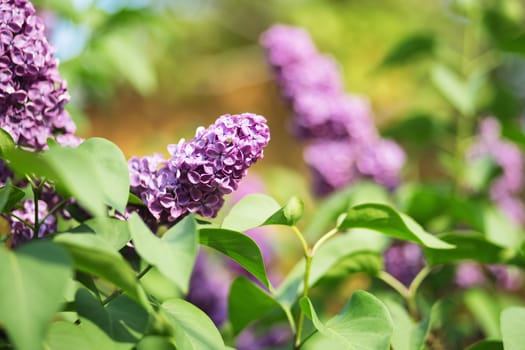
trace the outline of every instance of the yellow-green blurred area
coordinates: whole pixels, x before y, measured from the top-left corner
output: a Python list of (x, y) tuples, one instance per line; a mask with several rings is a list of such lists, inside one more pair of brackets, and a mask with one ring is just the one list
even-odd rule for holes
[[(164, 152), (167, 144), (192, 137), (196, 126), (211, 124), (220, 115), (227, 113), (253, 112), (267, 116), (272, 132), (272, 139), (262, 166), (280, 166), (303, 171), (302, 146), (287, 130), (291, 112), (282, 100), (258, 41), (261, 34), (274, 23), (284, 23), (303, 27), (310, 32), (320, 51), (334, 56), (342, 66), (347, 92), (368, 96), (373, 106), (376, 124), (382, 128), (413, 113), (428, 113), (436, 119), (451, 119), (453, 110), (431, 84), (425, 59), (386, 69), (380, 65), (388, 51), (403, 38), (413, 35), (431, 36), (433, 40), (445, 43), (442, 55), (461, 66), (461, 55), (465, 52), (464, 39), (466, 28), (473, 20), (464, 14), (486, 3), (493, 4), (512, 21), (522, 23), (524, 8), (519, 0), (492, 1), (452, 0), (430, 1), (410, 0), (181, 0), (37, 0), (36, 4), (46, 17), (52, 42), (57, 46), (57, 53), (61, 60), (60, 70), (68, 83), (72, 99), (70, 110), (77, 121), (81, 135), (106, 137), (120, 146), (127, 156)], [(473, 36), (483, 52), (483, 33), (474, 28)]]

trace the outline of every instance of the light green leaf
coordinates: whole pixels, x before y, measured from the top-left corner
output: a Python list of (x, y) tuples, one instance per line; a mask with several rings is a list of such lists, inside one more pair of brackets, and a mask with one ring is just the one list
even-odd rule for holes
[(149, 308), (149, 304), (143, 290), (136, 279), (135, 272), (118, 252), (112, 247), (108, 245), (105, 241), (93, 234), (82, 234), (65, 233), (54, 236), (54, 241), (68, 250), (73, 257), (75, 268), (81, 271), (95, 275), (110, 281), (144, 306)]
[(93, 218), (86, 221), (80, 226), (84, 226), (96, 234), (95, 235), (103, 240), (117, 250), (121, 249), (129, 242), (131, 238), (129, 230), (129, 226), (126, 221), (107, 217), (100, 217), (96, 218)]
[(276, 307), (282, 307), (277, 300), (273, 299), (269, 294), (265, 292), (246, 278), (241, 276), (234, 281), (231, 286), (228, 301), (228, 313), (234, 334), (237, 334), (252, 322), (258, 319)]
[(121, 213), (125, 212), (129, 194), (130, 182), (127, 162), (125, 157), (121, 150), (113, 143), (108, 140), (101, 138), (89, 138), (77, 148), (87, 153), (96, 164), (96, 171), (98, 175), (99, 184), (104, 194), (106, 204), (114, 208)]
[(340, 229), (358, 228), (363, 228), (376, 231), (394, 238), (417, 243), (423, 246), (438, 249), (452, 249), (454, 246), (441, 240), (438, 238), (428, 233), (418, 224), (411, 218), (402, 213), (398, 212), (387, 205), (374, 203), (368, 203), (355, 206), (349, 209), (346, 216), (339, 226)]
[[(388, 350), (390, 347), (390, 340), (393, 330), (393, 323), (387, 308), (381, 301), (369, 293), (362, 291), (357, 291), (352, 294), (351, 299), (339, 313), (324, 324), (320, 321), (311, 302), (308, 298), (302, 298), (300, 302), (301, 308), (312, 321), (314, 325), (319, 332), (321, 338), (326, 337), (335, 344), (340, 344), (336, 349), (361, 350)], [(316, 348), (309, 345), (310, 341), (315, 342), (318, 336), (314, 335), (310, 340), (305, 343), (305, 348)]]
[(240, 232), (216, 228), (201, 228), (199, 231), (200, 239), (200, 243), (219, 251), (232, 259), (238, 263), (266, 286), (270, 289), (272, 288), (267, 276), (265, 267), (260, 250), (255, 242), (248, 236)]
[(209, 317), (201, 310), (192, 304), (181, 299), (173, 299), (163, 302), (160, 309), (166, 313), (174, 328), (177, 348), (187, 350), (223, 350), (225, 347), (224, 342), (219, 332)]
[(502, 212), (495, 208), (487, 208), (484, 212), (484, 217), (483, 215), (485, 233), (488, 240), (498, 245), (512, 249), (521, 245), (524, 241), (523, 231), (515, 224)]
[(73, 349), (78, 350), (93, 350), (93, 344), (89, 342), (81, 327), (68, 322), (59, 321), (51, 324), (49, 331), (48, 331), (44, 345), (44, 350), (69, 350)]
[(501, 328), (503, 344), (505, 350), (523, 350), (525, 345), (525, 336), (524, 332), (525, 328), (525, 307), (509, 307), (502, 312), (501, 317)]
[(280, 209), (280, 206), (273, 198), (263, 194), (251, 194), (244, 197), (234, 205), (224, 219), (222, 224), (222, 228), (243, 232), (245, 230), (259, 226), (265, 222), (270, 216)]
[(171, 228), (160, 238), (153, 234), (136, 213), (133, 213), (128, 221), (135, 248), (141, 257), (150, 264), (154, 266), (165, 276), (177, 285), (183, 293), (187, 293), (192, 270), (196, 258), (198, 242), (196, 224), (193, 216), (188, 216), (176, 225)]
[(12, 137), (8, 132), (1, 128), (0, 129), (0, 156), (3, 156), (4, 152), (8, 150), (12, 149), (15, 147), (15, 143)]
[(295, 197), (290, 198), (284, 207), (281, 208), (269, 217), (262, 225), (280, 225), (293, 226), (301, 217), (303, 213), (304, 209), (304, 204), (299, 198), (294, 196)]
[(148, 335), (140, 340), (140, 342), (136, 345), (137, 350), (176, 350), (174, 343), (175, 342), (166, 337), (155, 335)]
[(66, 251), (59, 246), (48, 241), (39, 241), (22, 245), (16, 252), (8, 251), (0, 245), (0, 289), (2, 293), (0, 300), (0, 323), (2, 323), (15, 347), (21, 350), (41, 349), (43, 340), (51, 318), (59, 309), (69, 280), (72, 276), (71, 261)]

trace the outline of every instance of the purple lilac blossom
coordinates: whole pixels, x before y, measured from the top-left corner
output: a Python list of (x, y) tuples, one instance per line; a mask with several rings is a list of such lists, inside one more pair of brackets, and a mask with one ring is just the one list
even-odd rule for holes
[(9, 133), (17, 144), (28, 149), (37, 150), (46, 149), (47, 138), (55, 138), (59, 143), (63, 142), (68, 145), (78, 145), (81, 141), (74, 136), (75, 125), (64, 107), (70, 98), (65, 81), (61, 78), (58, 69), (58, 62), (54, 57), (54, 49), (48, 42), (45, 36), (43, 20), (36, 15), (33, 5), (28, 0), (0, 0), (0, 127)]
[(171, 157), (165, 160), (158, 156), (138, 158), (132, 158), (128, 163), (130, 174), (132, 192), (138, 196), (146, 205), (151, 215), (161, 223), (170, 225), (188, 213), (197, 213), (206, 217), (215, 217), (224, 202), (224, 195), (233, 192), (238, 186), (240, 181), (247, 173), (249, 167), (263, 157), (263, 148), (269, 143), (270, 133), (264, 117), (249, 113), (237, 115), (223, 115), (209, 128), (199, 127), (194, 138), (189, 141), (181, 140), (178, 144), (167, 146)]
[(290, 328), (286, 325), (276, 325), (262, 332), (259, 331), (253, 326), (246, 329), (236, 338), (236, 348), (239, 350), (253, 350), (272, 349), (286, 345), (291, 341), (292, 335)]
[[(35, 223), (35, 204), (33, 200), (25, 200), (21, 209), (13, 210), (12, 214), (16, 215), (16, 217), (12, 216), (9, 217), (9, 222), (11, 227), (12, 239), (12, 245), (14, 246), (22, 242), (30, 240), (34, 238), (34, 230), (23, 222), (24, 221), (32, 225)], [(57, 224), (56, 217), (52, 215), (46, 216), (50, 209), (47, 202), (40, 200), (38, 202), (38, 215), (40, 223), (38, 234), (38, 238), (41, 238), (48, 233), (52, 232), (56, 232)], [(41, 220), (46, 217), (43, 223)]]
[(490, 265), (487, 267), (493, 277), (494, 277), (496, 286), (502, 289), (510, 291), (516, 291), (520, 289), (523, 285), (524, 279), (523, 272), (518, 268), (513, 266), (499, 265)]
[(454, 280), (456, 284), (461, 288), (467, 288), (480, 285), (486, 282), (486, 278), (484, 272), (480, 264), (472, 262), (466, 262), (458, 265), (455, 272)]
[(278, 24), (269, 29), (261, 36), (261, 45), (265, 48), (268, 60), (274, 71), (284, 97), (295, 112), (291, 124), (292, 131), (297, 137), (310, 142), (304, 153), (305, 160), (311, 169), (315, 192), (319, 195), (326, 195), (361, 178), (369, 178), (390, 189), (395, 188), (399, 183), (401, 169), (406, 159), (404, 151), (394, 141), (381, 139), (375, 126), (369, 102), (364, 98), (345, 93), (341, 70), (338, 64), (333, 58), (319, 53), (305, 29)]
[(425, 264), (423, 258), (422, 248), (417, 244), (409, 242), (395, 242), (392, 246), (386, 249), (383, 255), (385, 264), (385, 270), (407, 286), (409, 285)]
[(499, 123), (495, 118), (490, 117), (482, 120), (479, 127), (479, 134), (476, 140), (467, 153), (467, 161), (473, 161), (482, 157), (491, 157), (494, 161), (502, 170), (502, 174), (492, 181), (489, 192), (492, 200), (501, 210), (517, 223), (521, 224), (525, 223), (525, 208), (522, 201), (518, 197), (524, 186), (524, 180), (523, 173), (525, 169), (523, 155), (517, 146), (511, 142), (501, 138), (501, 127)]

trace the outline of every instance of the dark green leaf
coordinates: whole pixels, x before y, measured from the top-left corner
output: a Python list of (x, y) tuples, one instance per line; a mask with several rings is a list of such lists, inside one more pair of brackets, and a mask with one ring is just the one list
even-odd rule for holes
[(144, 306), (149, 308), (149, 304), (143, 290), (136, 279), (135, 272), (118, 252), (112, 247), (108, 245), (105, 241), (93, 234), (81, 234), (65, 233), (54, 236), (54, 241), (68, 250), (73, 257), (75, 268), (86, 273), (90, 273), (110, 281)]
[(7, 250), (0, 245), (0, 289), (2, 293), (0, 300), (0, 320), (16, 348), (22, 350), (31, 350), (41, 348), (49, 322), (54, 314), (59, 310), (68, 282), (72, 275), (71, 261), (66, 251), (62, 248), (48, 241), (26, 243), (14, 252)]
[(459, 232), (443, 234), (438, 237), (443, 241), (449, 243), (457, 248), (449, 250), (425, 248), (425, 256), (429, 264), (434, 265), (446, 263), (450, 263), (465, 260), (472, 260), (484, 263), (499, 263), (504, 262), (507, 253), (504, 248), (489, 241), (481, 234), (473, 232)]
[(127, 162), (125, 157), (121, 150), (113, 143), (103, 138), (91, 138), (84, 141), (77, 149), (85, 152), (96, 164), (96, 170), (98, 177), (99, 185), (102, 190), (106, 204), (114, 208), (121, 213), (124, 213), (128, 201), (130, 182)]
[(234, 334), (237, 334), (252, 322), (263, 316), (276, 307), (280, 307), (279, 303), (269, 295), (246, 278), (241, 276), (234, 281), (231, 286), (228, 302), (229, 318), (232, 325)]
[(467, 350), (504, 350), (503, 344), (501, 341), (497, 340), (483, 340), (481, 341), (476, 343), (465, 349)]
[(242, 231), (259, 226), (265, 222), (270, 216), (280, 209), (280, 205), (271, 197), (261, 194), (251, 194), (242, 198), (239, 202), (234, 205), (223, 221), (222, 228), (238, 231)]
[(524, 346), (524, 341), (525, 337), (524, 333), (525, 327), (525, 307), (511, 307), (504, 310), (501, 315), (501, 329), (503, 344), (505, 350), (523, 350)]
[(271, 289), (271, 285), (267, 276), (265, 267), (260, 250), (254, 241), (249, 237), (240, 232), (216, 228), (202, 228), (199, 230), (200, 238), (200, 243), (215, 249), (226, 255), (238, 263), (266, 286)]
[(360, 350), (364, 350), (368, 349), (373, 350), (390, 349), (390, 340), (393, 330), (393, 323), (387, 308), (382, 302), (372, 295), (363, 291), (357, 291), (352, 294), (351, 299), (339, 313), (324, 324), (320, 321), (311, 302), (308, 298), (302, 298), (300, 302), (301, 308), (312, 321), (315, 327), (319, 331), (319, 335), (316, 334), (305, 343), (306, 349), (319, 349), (325, 347), (319, 347), (318, 341), (323, 342), (323, 338), (327, 339), (333, 344), (339, 344), (338, 349)]
[(359, 228), (364, 228), (376, 231), (394, 238), (417, 243), (423, 246), (438, 249), (452, 249), (454, 246), (439, 239), (423, 230), (423, 228), (412, 219), (404, 214), (398, 212), (392, 208), (383, 204), (370, 203), (360, 205), (350, 208), (346, 216), (339, 226), (340, 229)]
[(148, 313), (138, 304), (126, 295), (122, 295), (113, 300), (105, 307), (101, 303), (98, 299), (91, 294), (87, 289), (79, 289), (76, 294), (75, 302), (78, 315), (83, 318), (91, 321), (107, 334), (114, 342), (133, 344), (137, 342), (142, 336), (145, 331), (148, 324)]
[(225, 347), (224, 342), (219, 332), (209, 317), (196, 306), (181, 299), (172, 299), (162, 303), (161, 308), (166, 314), (172, 323), (175, 333), (176, 344), (178, 349), (191, 350), (224, 350)]
[(11, 211), (25, 196), (25, 192), (19, 188), (15, 186), (11, 185), (10, 179), (7, 179), (6, 184), (0, 188), (0, 213), (7, 213)]
[(419, 58), (432, 55), (436, 46), (435, 36), (433, 34), (425, 33), (416, 33), (404, 38), (391, 48), (382, 61), (381, 66), (386, 67), (395, 66), (412, 62)]
[(133, 213), (128, 221), (135, 248), (141, 257), (150, 264), (154, 266), (165, 276), (177, 285), (183, 293), (187, 293), (192, 270), (196, 258), (198, 242), (196, 224), (193, 216), (188, 216), (176, 225), (171, 228), (160, 238), (153, 234), (136, 213)]

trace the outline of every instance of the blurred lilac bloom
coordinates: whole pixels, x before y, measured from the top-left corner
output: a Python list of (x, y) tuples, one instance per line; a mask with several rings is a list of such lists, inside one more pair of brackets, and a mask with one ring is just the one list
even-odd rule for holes
[(457, 285), (461, 288), (468, 288), (480, 285), (486, 282), (486, 278), (483, 270), (480, 264), (472, 262), (465, 262), (458, 265), (456, 269), (455, 274), (454, 280)]
[[(32, 200), (25, 200), (23, 204), (22, 208), (14, 210), (12, 212), (16, 217), (13, 216), (7, 217), (11, 227), (12, 239), (12, 245), (14, 246), (34, 238), (34, 232), (33, 228), (28, 226), (25, 222), (34, 225), (35, 223), (35, 202)], [(52, 232), (56, 232), (57, 226), (57, 222), (56, 217), (52, 215), (46, 216), (50, 209), (47, 202), (40, 200), (38, 202), (38, 215), (40, 223), (38, 234), (38, 238), (41, 238), (47, 234)], [(43, 222), (41, 220), (45, 218)]]
[(233, 192), (247, 173), (249, 167), (263, 157), (263, 148), (269, 143), (270, 133), (264, 117), (249, 113), (237, 115), (222, 115), (214, 124), (207, 128), (199, 127), (194, 138), (189, 141), (181, 140), (178, 144), (167, 146), (171, 157), (164, 161), (160, 156), (133, 158), (128, 162), (130, 173), (132, 191), (145, 203), (151, 215), (161, 223), (171, 225), (188, 213), (197, 213), (206, 217), (214, 217), (224, 203), (224, 195)]
[(467, 153), (467, 161), (473, 161), (482, 157), (490, 156), (501, 169), (503, 173), (491, 183), (489, 192), (491, 198), (501, 210), (516, 222), (520, 224), (525, 223), (525, 208), (519, 196), (524, 186), (524, 161), (523, 156), (520, 150), (516, 145), (509, 141), (504, 140), (501, 136), (501, 127), (497, 119), (491, 117), (481, 120), (479, 128), (479, 134), (476, 140)]
[(263, 331), (258, 331), (256, 327), (253, 326), (246, 329), (241, 333), (239, 335), (236, 340), (236, 348), (239, 350), (252, 350), (273, 349), (288, 344), (292, 338), (292, 334), (288, 325), (276, 325)]
[(283, 95), (293, 110), (292, 130), (297, 137), (311, 142), (304, 151), (304, 159), (311, 169), (316, 195), (326, 195), (361, 178), (369, 178), (390, 189), (394, 188), (399, 184), (401, 169), (406, 160), (405, 152), (394, 141), (381, 139), (375, 126), (369, 102), (364, 98), (345, 93), (340, 66), (332, 57), (320, 54), (306, 31), (300, 28), (279, 24), (271, 27), (261, 37), (261, 45), (265, 48), (269, 63), (273, 68)]
[(228, 315), (228, 295), (230, 286), (233, 278), (229, 271), (221, 264), (213, 263), (210, 256), (203, 251), (201, 251), (198, 256), (191, 277), (188, 295), (186, 297), (187, 300), (198, 307), (208, 315), (218, 328), (226, 321)]
[(489, 277), (493, 280), (496, 287), (503, 290), (512, 291), (516, 291), (522, 288), (524, 281), (524, 276), (522, 271), (516, 267), (497, 264), (487, 265), (485, 270), (481, 264), (473, 262), (460, 263), (456, 269), (455, 278), (455, 283), (461, 288), (468, 288), (481, 285), (487, 282)]
[(392, 246), (386, 249), (383, 255), (385, 264), (385, 270), (400, 281), (408, 287), (415, 277), (425, 265), (421, 246), (411, 242), (395, 242)]
[(45, 36), (45, 29), (42, 19), (36, 16), (34, 6), (27, 0), (0, 0), (0, 127), (9, 133), (17, 144), (26, 148), (34, 150), (46, 149), (47, 138), (54, 138), (60, 143), (65, 141), (67, 145), (78, 144), (81, 140), (74, 141), (75, 125), (63, 106), (70, 100), (66, 83), (60, 76), (58, 69), (58, 62), (54, 57), (54, 49), (48, 42)]

